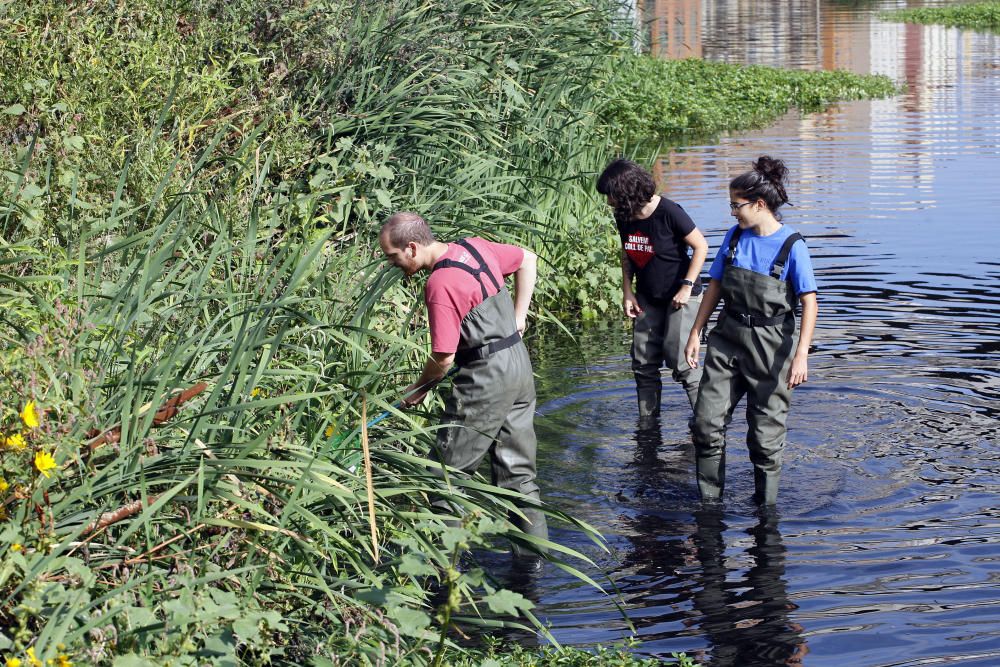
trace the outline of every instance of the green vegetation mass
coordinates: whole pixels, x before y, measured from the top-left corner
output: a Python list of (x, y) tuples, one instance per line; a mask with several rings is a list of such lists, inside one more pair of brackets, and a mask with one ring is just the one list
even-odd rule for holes
[(665, 142), (679, 135), (696, 135), (761, 126), (795, 107), (805, 112), (821, 110), (838, 101), (879, 98), (894, 94), (898, 88), (890, 78), (880, 75), (859, 75), (844, 71), (814, 71), (786, 70), (760, 66), (743, 66), (689, 59), (672, 61), (631, 55), (623, 59), (608, 89), (608, 99), (602, 111), (608, 123), (621, 128), (632, 141), (639, 142), (655, 138)]
[[(17, 0), (0, 4), (0, 511), (0, 660), (89, 665), (441, 664), (462, 659), (454, 626), (544, 630), (531, 613), (532, 602), (460, 557), (466, 552), (532, 543), (509, 522), (512, 498), (481, 479), (439, 478), (426, 467), (434, 434), (433, 405), (403, 414), (391, 406), (424, 360), (427, 330), (418, 289), (380, 262), (375, 233), (387, 212), (405, 208), (425, 215), (445, 239), (470, 234), (529, 244), (546, 260), (538, 293), (539, 318), (555, 320), (568, 311), (587, 318), (616, 311), (619, 290), (618, 243), (604, 203), (593, 192), (593, 176), (615, 153), (673, 132), (622, 106), (657, 62), (635, 58), (613, 2), (565, 0), (555, 2), (279, 0), (80, 2)], [(526, 664), (588, 664), (590, 654), (520, 653)], [(677, 83), (697, 109), (710, 107), (705, 80), (690, 77)], [(582, 578), (579, 556), (550, 543), (550, 563)], [(584, 523), (550, 509), (553, 522), (602, 540)], [(433, 514), (429, 501), (442, 496), (454, 502), (455, 516)], [(686, 130), (724, 128), (707, 117), (673, 124)], [(386, 409), (392, 416), (369, 430), (361, 426)], [(686, 60), (674, 76), (711, 65)], [(829, 89), (813, 99), (833, 101)]]
[(976, 30), (1000, 31), (1000, 2), (995, 1), (979, 2), (942, 7), (906, 9), (883, 13), (883, 18), (900, 22), (941, 25)]

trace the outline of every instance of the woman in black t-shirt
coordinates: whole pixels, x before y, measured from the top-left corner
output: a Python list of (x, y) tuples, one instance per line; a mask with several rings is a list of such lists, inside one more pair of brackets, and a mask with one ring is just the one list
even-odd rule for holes
[(673, 379), (683, 385), (692, 408), (696, 399), (702, 369), (689, 367), (684, 354), (684, 347), (699, 306), (701, 290), (699, 275), (708, 251), (707, 242), (685, 211), (677, 203), (656, 194), (653, 177), (646, 169), (632, 161), (619, 159), (608, 165), (598, 179), (597, 191), (605, 196), (614, 213), (622, 243), (621, 253), (623, 304), (624, 314), (634, 320), (632, 360), (639, 406), (640, 426), (652, 426), (659, 415), (661, 387), (660, 367), (665, 364), (671, 370)]

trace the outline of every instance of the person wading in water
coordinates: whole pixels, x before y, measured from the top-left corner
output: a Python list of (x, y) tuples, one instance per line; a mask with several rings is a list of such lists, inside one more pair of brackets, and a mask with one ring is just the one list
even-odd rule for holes
[[(702, 500), (715, 501), (722, 498), (725, 478), (725, 433), (737, 403), (746, 394), (748, 428), (747, 443), (754, 470), (755, 501), (768, 506), (776, 503), (792, 389), (808, 380), (807, 359), (817, 317), (817, 287), (808, 250), (800, 234), (780, 222), (779, 208), (789, 201), (783, 184), (788, 171), (782, 161), (764, 155), (753, 163), (753, 169), (733, 179), (729, 185), (730, 209), (737, 222), (727, 234), (709, 271), (711, 278), (684, 351), (689, 364), (697, 366), (701, 335), (720, 299), (725, 303), (717, 325), (709, 336), (692, 431), (696, 454), (697, 480)], [(801, 327), (797, 333), (794, 312), (797, 303), (802, 306)]]
[(680, 205), (656, 193), (653, 177), (645, 168), (632, 161), (620, 159), (609, 164), (597, 180), (597, 191), (607, 197), (607, 202), (613, 209), (622, 245), (621, 255), (623, 306), (625, 315), (634, 320), (631, 354), (637, 393), (640, 429), (647, 429), (658, 424), (661, 404), (661, 367), (665, 364), (672, 374), (673, 379), (685, 388), (691, 408), (695, 404), (701, 370), (687, 361), (684, 355), (684, 344), (697, 312), (702, 290), (699, 275), (708, 252), (708, 246), (702, 234)]
[[(419, 378), (405, 390), (404, 407), (422, 403), (429, 389), (446, 375), (453, 363), (458, 365), (451, 396), (447, 399), (434, 453), (441, 463), (471, 475), (488, 454), (491, 460), (493, 485), (519, 492), (532, 502), (519, 504), (525, 520), (512, 513), (510, 519), (520, 530), (536, 538), (548, 539), (546, 516), (538, 507), (540, 490), (536, 482), (536, 438), (533, 422), (536, 400), (531, 363), (521, 336), (526, 327), (527, 315), (536, 279), (536, 254), (517, 246), (490, 242), (480, 238), (467, 238), (454, 243), (437, 242), (425, 220), (413, 213), (402, 212), (392, 215), (381, 228), (379, 242), (385, 257), (408, 276), (424, 271), (430, 272), (424, 291), (430, 330), (432, 351)], [(515, 565), (534, 569), (541, 565), (534, 552), (515, 542), (513, 546)], [(513, 300), (504, 283), (504, 277), (514, 274), (515, 292)], [(442, 511), (455, 511), (445, 503), (434, 503)]]

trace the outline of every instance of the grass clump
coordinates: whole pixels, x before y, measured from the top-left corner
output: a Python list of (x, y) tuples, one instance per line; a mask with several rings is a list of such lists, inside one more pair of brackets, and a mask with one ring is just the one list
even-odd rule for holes
[(638, 647), (639, 641), (627, 641), (623, 644), (587, 650), (569, 647), (555, 648), (550, 646), (534, 649), (514, 643), (509, 645), (497, 643), (490, 645), (486, 650), (454, 660), (455, 667), (658, 667), (700, 667), (697, 663), (685, 653), (672, 653), (672, 659), (644, 658), (635, 655), (631, 652)]
[(761, 126), (795, 107), (805, 112), (820, 110), (839, 101), (884, 97), (897, 93), (897, 87), (888, 77), (880, 75), (859, 75), (843, 71), (805, 71), (726, 64), (695, 59), (671, 60), (637, 55), (626, 57), (608, 87), (607, 98), (601, 112), (606, 122), (619, 128), (633, 142), (670, 141), (686, 135), (702, 135)]
[(882, 13), (882, 19), (910, 23), (940, 25), (974, 30), (989, 31), (1000, 31), (1000, 2), (990, 1), (941, 7), (905, 9)]

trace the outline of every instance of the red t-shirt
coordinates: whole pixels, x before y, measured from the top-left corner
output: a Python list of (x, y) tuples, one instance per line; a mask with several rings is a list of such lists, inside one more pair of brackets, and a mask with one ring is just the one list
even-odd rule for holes
[[(458, 349), (461, 322), (469, 312), (484, 300), (479, 281), (463, 269), (452, 267), (445, 267), (432, 272), (425, 286), (425, 300), (428, 311), (432, 351), (445, 354), (453, 353)], [(503, 282), (501, 276), (507, 276), (519, 269), (523, 261), (524, 250), (517, 246), (492, 242), (476, 237), (466, 239), (481, 254), (491, 273), (502, 286)], [(478, 262), (467, 250), (456, 244), (448, 244), (448, 249), (438, 260), (449, 259), (478, 269)], [(486, 275), (480, 275), (489, 297), (498, 291)]]

